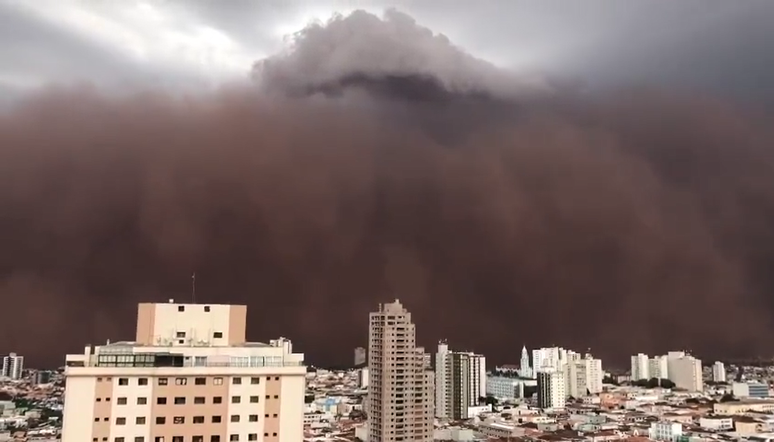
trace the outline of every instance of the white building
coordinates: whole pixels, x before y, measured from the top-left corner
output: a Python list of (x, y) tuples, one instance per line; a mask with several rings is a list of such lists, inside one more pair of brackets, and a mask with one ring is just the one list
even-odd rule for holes
[(668, 365), (668, 361), (667, 356), (656, 356), (648, 360), (648, 373), (650, 378), (665, 379), (669, 379)]
[(559, 347), (551, 347), (547, 348), (541, 348), (533, 350), (533, 372), (559, 370), (563, 367), (562, 366), (567, 360), (567, 350)]
[(728, 431), (734, 428), (733, 418), (726, 416), (705, 416), (700, 418), (699, 423), (700, 427), (707, 430), (716, 431)]
[(2, 366), (2, 370), (0, 373), (0, 377), (4, 377), (9, 378), (14, 380), (18, 380), (22, 378), (23, 367), (24, 363), (24, 357), (20, 356), (15, 353), (11, 353), (3, 358)]
[(674, 382), (676, 387), (689, 391), (694, 392), (703, 390), (703, 383), (701, 361), (689, 355), (681, 354), (683, 355), (671, 357), (668, 354), (668, 367), (669, 379)]
[(717, 361), (713, 365), (713, 381), (717, 383), (722, 383), (726, 382), (726, 371), (723, 362)]
[(676, 422), (666, 421), (662, 421), (660, 422), (653, 422), (649, 430), (649, 438), (656, 441), (673, 441), (677, 438), (682, 435), (682, 424)]
[(537, 399), (538, 407), (542, 409), (559, 409), (565, 407), (567, 394), (566, 391), (564, 371), (554, 370), (544, 370), (537, 373)]
[(524, 398), (524, 391), (527, 386), (533, 387), (537, 385), (536, 379), (528, 379), (504, 376), (487, 375), (486, 391), (486, 395), (502, 400), (512, 400)]
[(565, 376), (566, 395), (579, 398), (592, 394), (596, 394), (602, 391), (602, 381), (604, 374), (602, 368), (601, 360), (593, 358), (589, 353), (583, 359), (577, 359), (573, 356), (568, 356), (568, 361), (564, 364), (563, 369)]
[(530, 364), (530, 360), (528, 351), (526, 347), (527, 346), (523, 346), (520, 363), (519, 376), (526, 378), (533, 378), (534, 374), (533, 370)]
[(486, 395), (486, 374), (485, 357), (469, 352), (458, 352), (450, 351), (446, 342), (440, 342), (435, 357), (435, 413), (438, 418), (465, 419), (469, 417), (468, 408), (478, 405), (479, 398)]
[(650, 365), (650, 361), (647, 355), (640, 353), (631, 357), (631, 380), (636, 381), (651, 378), (649, 369)]
[(85, 348), (83, 354), (67, 355), (65, 372), (66, 382), (62, 434), (63, 442), (94, 441), (200, 441), (221, 440), (297, 442), (303, 438), (304, 400), (306, 367), (301, 353), (293, 353), (291, 341), (281, 338), (265, 343), (247, 342), (245, 338), (247, 306), (240, 305), (175, 304), (171, 299), (169, 304), (139, 303), (135, 340)]

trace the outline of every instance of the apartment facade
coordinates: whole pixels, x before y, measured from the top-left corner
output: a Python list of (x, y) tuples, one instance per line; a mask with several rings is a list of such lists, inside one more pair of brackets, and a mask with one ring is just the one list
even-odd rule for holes
[(723, 362), (717, 360), (713, 365), (713, 371), (712, 369), (713, 377), (713, 381), (717, 383), (722, 383), (726, 382), (726, 370)]
[(267, 442), (296, 442), (302, 439), (306, 366), (301, 353), (292, 353), (292, 342), (283, 338), (264, 343), (246, 342), (246, 306), (226, 305), (175, 304), (171, 299), (169, 303), (139, 305), (135, 340), (85, 348), (83, 354), (67, 355), (65, 374), (67, 378), (62, 435), (62, 442), (224, 442), (262, 441)]
[(544, 409), (557, 409), (564, 408), (566, 404), (566, 397), (565, 374), (563, 370), (545, 370), (537, 372), (537, 403), (539, 408)]
[(650, 369), (650, 360), (647, 354), (640, 353), (631, 357), (631, 368), (630, 372), (632, 381), (636, 381), (646, 379), (650, 379), (651, 377), (649, 367)]
[(434, 374), (430, 365), (430, 359), (422, 347), (416, 347), (416, 331), (409, 312), (402, 305), (398, 299), (391, 303), (381, 304), (379, 310), (369, 314), (369, 346), (368, 350), (369, 382), (369, 394), (367, 402), (368, 428), (368, 442), (433, 441), (434, 391)]
[(0, 377), (6, 377), (14, 380), (18, 380), (22, 378), (23, 369), (24, 361), (24, 357), (16, 354), (17, 353), (11, 353), (4, 357), (2, 361), (2, 366), (0, 370)]
[(435, 356), (435, 413), (437, 417), (457, 420), (469, 418), (468, 407), (477, 406), (479, 398), (486, 395), (486, 376), (485, 357), (474, 353), (450, 351), (448, 345), (444, 342), (440, 342)]

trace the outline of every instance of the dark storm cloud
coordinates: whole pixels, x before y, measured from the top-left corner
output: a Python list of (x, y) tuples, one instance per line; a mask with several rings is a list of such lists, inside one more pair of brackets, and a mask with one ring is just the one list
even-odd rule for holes
[[(198, 301), (249, 304), (249, 336), (255, 340), (287, 335), (315, 362), (348, 362), (351, 348), (365, 343), (367, 315), (379, 303), (399, 296), (414, 314), (422, 344), (444, 337), (458, 347), (479, 350), (497, 361), (516, 360), (521, 345), (562, 345), (612, 358), (689, 346), (703, 356), (770, 353), (773, 279), (768, 271), (774, 254), (774, 166), (771, 119), (721, 101), (650, 90), (584, 100), (555, 89), (547, 98), (515, 101), (494, 91), (531, 90), (519, 77), (475, 76), (474, 90), (488, 90), (496, 100), (470, 100), (447, 82), (483, 65), (426, 64), (437, 55), (397, 57), (385, 65), (350, 64), (360, 56), (351, 48), (336, 52), (338, 63), (317, 64), (319, 53), (311, 49), (300, 59), (291, 53), (271, 59), (278, 69), (306, 66), (302, 81), (272, 82), (273, 86), (337, 84), (337, 96), (286, 96), (236, 88), (191, 99), (150, 92), (116, 100), (89, 89), (52, 89), (33, 96), (0, 118), (0, 292), (5, 314), (0, 330), (0, 351), (18, 350), (34, 363), (59, 364), (62, 351), (77, 351), (84, 343), (131, 338), (137, 301), (188, 299), (191, 272), (196, 271)], [(429, 78), (446, 89), (444, 99), (409, 100), (404, 87), (384, 89), (382, 80)], [(295, 48), (316, 48), (326, 29), (302, 35)], [(369, 80), (352, 83), (353, 74)]]

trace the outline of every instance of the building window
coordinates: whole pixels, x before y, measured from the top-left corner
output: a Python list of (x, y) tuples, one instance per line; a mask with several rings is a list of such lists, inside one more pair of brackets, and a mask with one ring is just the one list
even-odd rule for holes
[(252, 385), (256, 385), (260, 383), (260, 378), (256, 377), (251, 377), (251, 383)]
[(194, 416), (193, 419), (193, 423), (196, 424), (203, 424), (205, 420), (204, 416)]
[(205, 404), (205, 397), (194, 397), (194, 404)]
[(221, 423), (222, 421), (222, 417), (220, 416), (212, 416), (212, 423)]
[(146, 405), (147, 403), (147, 398), (145, 397), (138, 397), (136, 402), (138, 406), (139, 405)]
[(145, 440), (144, 436), (137, 436), (134, 438), (134, 442), (145, 442)]
[(116, 425), (125, 425), (126, 423), (126, 418), (124, 417), (119, 417), (117, 418), (116, 419)]
[(241, 403), (241, 397), (239, 396), (232, 396), (231, 401), (232, 404), (237, 404)]
[(213, 404), (221, 404), (222, 402), (222, 397), (216, 396), (218, 397), (213, 397)]
[(97, 379), (97, 382), (101, 382), (102, 380), (101, 376), (100, 378), (99, 376)]
[(238, 415), (231, 415), (230, 418), (230, 422), (235, 423), (241, 422), (240, 421), (240, 416)]
[(223, 378), (221, 377), (215, 377), (213, 380), (213, 385), (222, 385), (223, 383)]
[(250, 403), (259, 403), (259, 396), (250, 396)]
[(266, 395), (266, 397), (265, 397), (267, 400), (271, 398), (271, 396), (270, 395)]
[(212, 435), (210, 439), (210, 442), (221, 442), (220, 436), (218, 435)]
[(273, 414), (272, 416), (273, 418), (277, 418), (278, 415), (277, 414)]
[(199, 377), (195, 378), (195, 385), (206, 385), (206, 378), (202, 377)]
[(127, 378), (119, 378), (118, 381), (118, 385), (121, 386), (125, 386), (129, 385), (129, 379)]
[(127, 403), (127, 398), (125, 397), (119, 397), (116, 402), (118, 406), (119, 405), (126, 405)]
[(96, 422), (99, 422), (100, 418), (98, 417), (96, 418), (94, 418), (95, 423)]
[[(185, 311), (185, 307), (181, 305), (182, 306), (178, 306), (178, 312), (183, 312)], [(174, 440), (173, 442), (175, 442)]]
[(265, 418), (269, 418), (271, 416), (268, 414), (269, 413), (265, 414)]
[(186, 398), (184, 397), (175, 397), (174, 400), (174, 404), (177, 405), (184, 405), (186, 402)]
[(166, 421), (165, 417), (156, 417), (155, 422), (158, 425), (162, 425), (166, 423)]
[(257, 441), (258, 435), (255, 433), (250, 433), (252, 434), (248, 434), (248, 441)]
[(159, 405), (163, 405), (167, 404), (167, 398), (165, 397), (158, 397), (157, 400), (157, 404)]
[(159, 378), (158, 381), (158, 385), (160, 386), (164, 386), (168, 385), (168, 378)]
[(148, 378), (139, 378), (138, 381), (138, 385), (141, 386), (147, 386), (148, 384)]
[(136, 425), (145, 425), (146, 423), (146, 418), (144, 417), (136, 417), (135, 421)]
[(179, 338), (185, 338), (186, 336), (186, 332), (176, 332), (176, 337)]
[(223, 338), (223, 333), (221, 332), (214, 332), (213, 335), (214, 338), (217, 339)]
[(172, 442), (184, 442), (184, 437), (182, 436), (173, 436), (172, 438)]
[(276, 378), (273, 380), (278, 381), (281, 379), (279, 377), (274, 377)]
[(241, 385), (242, 383), (242, 379), (239, 377), (236, 377), (232, 378), (232, 384), (235, 385)]
[(163, 436), (156, 436), (154, 440), (154, 442), (165, 442), (165, 440)]
[(111, 398), (110, 397), (106, 397), (105, 400), (106, 402), (110, 402)]
[(173, 424), (184, 424), (185, 422), (185, 417), (183, 416), (175, 416), (173, 419)]
[(249, 422), (258, 422), (258, 415), (256, 414), (252, 414), (254, 415), (249, 415)]
[(238, 442), (239, 440), (239, 435), (237, 434), (231, 434), (230, 437), (230, 442)]
[(114, 442), (125, 442), (125, 438), (123, 437), (115, 437), (114, 440)]
[(280, 397), (278, 395), (274, 395), (273, 397), (274, 399), (278, 399)]
[(275, 433), (272, 433), (273, 438), (274, 437), (278, 436), (277, 435), (276, 431)]
[(180, 386), (187, 385), (187, 378), (175, 378), (175, 384)]
[(107, 422), (110, 420), (108, 419), (110, 418), (107, 417), (103, 418), (104, 423), (105, 422)]
[(204, 442), (204, 436), (198, 435), (196, 436), (192, 436), (191, 442)]

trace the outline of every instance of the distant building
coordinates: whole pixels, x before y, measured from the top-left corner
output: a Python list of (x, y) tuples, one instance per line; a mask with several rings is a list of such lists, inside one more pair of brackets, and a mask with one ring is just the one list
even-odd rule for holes
[(701, 360), (693, 357), (682, 352), (670, 352), (667, 356), (669, 379), (674, 382), (676, 387), (689, 391), (694, 392), (703, 390), (703, 384)]
[(567, 397), (565, 383), (565, 376), (563, 371), (553, 370), (538, 371), (537, 378), (537, 403), (539, 408), (546, 409), (557, 409), (565, 407)]
[(593, 358), (589, 353), (584, 358), (580, 359), (573, 358), (564, 364), (563, 369), (565, 376), (565, 391), (566, 395), (578, 398), (586, 396), (590, 394), (596, 394), (602, 392), (602, 381), (604, 374), (602, 367), (602, 360)]
[(646, 379), (650, 379), (651, 377), (649, 373), (649, 359), (647, 355), (640, 353), (631, 357), (631, 380), (636, 381)]
[(453, 419), (457, 420), (470, 418), (467, 408), (477, 406), (479, 398), (486, 395), (486, 372), (484, 356), (468, 352), (460, 352), (450, 351), (446, 342), (440, 342), (435, 357), (435, 413), (436, 417)]
[(668, 361), (667, 356), (656, 356), (648, 360), (648, 373), (650, 378), (665, 379), (669, 379), (668, 365)]
[(168, 303), (139, 303), (135, 340), (85, 348), (83, 354), (67, 355), (65, 372), (66, 380), (62, 434), (62, 441), (135, 441), (156, 442), (229, 440), (295, 442), (303, 439), (304, 398), (306, 369), (301, 353), (293, 353), (291, 341), (281, 338), (265, 343), (245, 342), (247, 307), (238, 305), (177, 304), (172, 300)]
[(526, 347), (527, 346), (523, 346), (521, 356), (519, 371), (519, 376), (525, 378), (533, 378), (534, 374), (533, 370), (530, 364), (530, 359), (528, 351)]
[(549, 347), (547, 348), (541, 348), (533, 350), (533, 371), (536, 372), (545, 371), (560, 370), (562, 365), (567, 359), (567, 350), (559, 347)]
[(717, 383), (722, 383), (726, 382), (726, 371), (723, 362), (716, 361), (713, 366), (713, 381)]
[(764, 383), (750, 382), (736, 382), (732, 384), (732, 392), (735, 397), (740, 398), (767, 398), (770, 396), (768, 385)]
[(662, 421), (660, 422), (653, 422), (649, 430), (649, 439), (657, 441), (670, 442), (676, 441), (682, 434), (682, 424), (676, 422), (666, 421)]
[(365, 364), (366, 363), (367, 353), (366, 349), (362, 347), (357, 347), (354, 351), (354, 365), (355, 367), (359, 367)]
[(363, 367), (358, 370), (358, 387), (361, 388), (367, 388), (369, 384), (369, 371), (368, 367)]
[(538, 382), (534, 379), (527, 379), (523, 378), (506, 376), (488, 375), (486, 382), (486, 395), (502, 400), (515, 400), (525, 397), (525, 387), (536, 387)]
[(47, 384), (51, 382), (53, 377), (53, 373), (50, 371), (45, 370), (41, 370), (36, 372), (34, 378), (34, 382), (39, 385), (43, 384)]
[(17, 353), (11, 353), (4, 357), (2, 363), (2, 371), (0, 372), (0, 376), (16, 380), (22, 379), (23, 368), (24, 362), (24, 357), (16, 354)]

